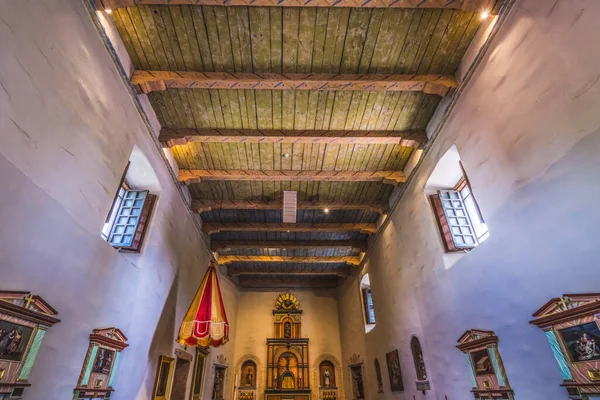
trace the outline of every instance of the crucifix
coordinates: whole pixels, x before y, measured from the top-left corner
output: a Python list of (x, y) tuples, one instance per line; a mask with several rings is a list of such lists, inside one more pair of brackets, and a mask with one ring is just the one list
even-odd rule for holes
[(30, 308), (32, 303), (33, 303), (35, 299), (34, 298), (31, 294), (29, 294), (23, 298), (24, 302), (24, 308), (28, 309)]

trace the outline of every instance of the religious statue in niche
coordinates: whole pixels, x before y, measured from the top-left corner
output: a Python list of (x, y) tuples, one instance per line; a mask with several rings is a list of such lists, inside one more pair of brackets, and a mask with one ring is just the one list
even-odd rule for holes
[(74, 399), (89, 399), (96, 398), (101, 394), (105, 400), (109, 398), (114, 388), (112, 388), (116, 374), (121, 351), (128, 346), (126, 336), (118, 329), (113, 327), (109, 328), (95, 329), (90, 336), (90, 342), (79, 379), (74, 392)]
[(26, 388), (30, 386), (28, 379), (34, 365), (46, 331), (61, 320), (56, 318), (57, 312), (41, 297), (25, 291), (1, 291), (0, 296), (0, 398), (21, 398), (24, 394)]
[(530, 323), (539, 327), (544, 331), (560, 370), (563, 380), (562, 384), (566, 389), (570, 399), (595, 399), (600, 398), (600, 294), (567, 294), (552, 299), (533, 314), (534, 319)]
[(486, 399), (490, 398), (499, 399), (514, 399), (514, 395), (507, 378), (498, 349), (498, 337), (491, 331), (473, 329), (466, 332), (459, 338), (457, 348), (461, 350), (465, 355), (472, 384), (472, 391), (475, 399)]
[(430, 385), (427, 379), (427, 374), (421, 346), (419, 339), (414, 334), (411, 339), (411, 350), (415, 367), (417, 379), (416, 385), (418, 390), (422, 391), (424, 395), (426, 390), (430, 390)]
[(241, 381), (240, 388), (256, 388), (256, 369), (257, 371), (256, 364), (251, 360), (247, 360), (242, 364), (241, 375)]
[(215, 365), (215, 370), (213, 383), (213, 387), (212, 400), (222, 400), (224, 397), (224, 383), (225, 377), (226, 367), (221, 365)]
[(353, 398), (358, 400), (364, 399), (364, 386), (362, 372), (362, 366), (350, 366), (351, 373), (353, 393)]
[(398, 349), (386, 354), (386, 358), (389, 376), (390, 382), (391, 392), (404, 391), (402, 375), (400, 365)]
[(363, 369), (363, 363), (362, 359), (359, 354), (355, 354), (350, 357), (349, 370), (350, 368), (350, 375), (352, 383), (352, 396), (353, 400), (360, 400), (364, 399), (364, 392)]
[(336, 387), (335, 378), (335, 368), (332, 362), (328, 360), (324, 360), (319, 366), (320, 378), (320, 383), (322, 388), (332, 388)]

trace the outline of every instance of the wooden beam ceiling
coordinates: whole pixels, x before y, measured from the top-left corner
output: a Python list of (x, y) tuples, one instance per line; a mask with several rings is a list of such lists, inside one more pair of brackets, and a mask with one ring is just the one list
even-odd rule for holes
[(348, 276), (352, 273), (352, 266), (346, 265), (342, 268), (338, 267), (331, 267), (326, 264), (319, 268), (310, 268), (301, 270), (288, 268), (284, 265), (273, 268), (272, 266), (263, 264), (261, 267), (253, 266), (248, 267), (243, 264), (228, 265), (228, 276), (232, 277), (235, 276), (249, 275), (260, 276), (276, 274), (293, 274), (297, 276), (329, 276), (334, 275), (344, 278)]
[(228, 264), (234, 262), (268, 262), (291, 263), (344, 263), (352, 265), (359, 265), (361, 260), (360, 256), (276, 256), (260, 255), (256, 256), (234, 255), (219, 255), (218, 260), (218, 264)]
[(454, 9), (475, 12), (489, 11), (491, 13), (497, 13), (497, 9), (494, 7), (496, 0), (366, 0), (252, 0), (94, 0), (98, 9), (110, 9), (126, 7), (132, 7), (136, 5), (188, 5), (211, 6), (239, 6), (304, 7), (341, 7), (364, 8), (401, 8), (414, 9), (418, 8), (427, 9)]
[(206, 181), (290, 181), (294, 182), (305, 181), (338, 182), (342, 181), (357, 182), (380, 182), (387, 184), (397, 185), (406, 181), (406, 177), (403, 171), (321, 171), (299, 170), (192, 170), (180, 169), (178, 176), (179, 181), (188, 184)]
[(307, 275), (291, 274), (251, 275), (240, 275), (238, 280), (241, 288), (279, 288), (283, 289), (298, 288), (336, 288), (338, 281), (338, 277), (333, 273), (330, 275)]
[(299, 249), (321, 249), (344, 248), (349, 248), (362, 251), (366, 251), (367, 247), (366, 241), (321, 240), (307, 241), (297, 241), (293, 240), (283, 241), (266, 241), (268, 240), (260, 241), (225, 241), (211, 241), (211, 249), (214, 251), (225, 249), (286, 249), (290, 250)]
[(208, 234), (212, 234), (224, 231), (231, 231), (248, 232), (252, 231), (271, 232), (334, 232), (357, 231), (362, 233), (373, 234), (377, 232), (377, 227), (375, 223), (300, 223), (293, 224), (273, 223), (228, 223), (204, 222), (202, 226), (203, 231)]
[[(282, 209), (283, 205), (281, 200), (246, 201), (244, 200), (207, 200), (193, 199), (191, 205), (192, 210), (199, 212), (208, 212), (215, 209), (261, 210), (275, 210)], [(377, 212), (381, 214), (388, 210), (388, 205), (384, 203), (368, 202), (330, 201), (298, 201), (297, 208), (308, 210), (322, 210), (326, 209), (333, 210), (360, 210)]]
[(406, 91), (416, 91), (445, 96), (450, 89), (459, 86), (456, 78), (452, 75), (429, 74), (425, 75), (408, 75), (392, 74), (388, 75), (330, 74), (289, 74), (267, 73), (260, 74), (248, 73), (166, 71), (157, 71), (135, 70), (130, 81), (139, 93), (149, 93), (155, 91), (163, 91), (169, 89), (214, 89), (287, 90), (349, 91), (389, 92)]
[(159, 139), (166, 148), (193, 142), (206, 143), (253, 143), (264, 144), (268, 143), (295, 144), (396, 144), (416, 148), (427, 141), (427, 136), (424, 131), (362, 130), (238, 130), (215, 129), (203, 130), (186, 128), (182, 129), (162, 128), (160, 134)]

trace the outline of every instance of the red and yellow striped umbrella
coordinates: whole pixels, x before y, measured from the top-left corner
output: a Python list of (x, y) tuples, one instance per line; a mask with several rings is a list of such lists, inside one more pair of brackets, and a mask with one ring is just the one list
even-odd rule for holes
[(182, 345), (197, 346), (206, 347), (210, 346), (217, 347), (226, 343), (229, 339), (229, 327), (225, 309), (223, 303), (221, 292), (215, 265), (216, 261), (212, 260), (208, 270), (205, 275), (188, 311), (181, 325), (177, 341)]

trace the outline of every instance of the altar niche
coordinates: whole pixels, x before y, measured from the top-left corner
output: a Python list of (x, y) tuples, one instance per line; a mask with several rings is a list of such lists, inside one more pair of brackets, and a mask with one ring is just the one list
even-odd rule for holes
[(112, 327), (108, 328), (94, 329), (90, 335), (90, 343), (84, 361), (77, 385), (74, 391), (73, 399), (110, 399), (113, 390), (113, 385), (122, 351), (128, 346), (126, 337), (120, 329)]
[(308, 338), (301, 338), (301, 318), (302, 312), (299, 308), (297, 299), (288, 293), (281, 294), (276, 304), (277, 309), (273, 310), (274, 322), (274, 338), (267, 339), (267, 378), (265, 396), (265, 400), (309, 400), (311, 396), (308, 361)]
[(28, 379), (34, 365), (47, 329), (61, 321), (56, 318), (57, 312), (45, 301), (40, 297), (24, 291), (1, 291), (0, 296), (0, 399), (22, 398), (27, 387), (31, 386)]
[(514, 400), (514, 394), (510, 386), (498, 349), (499, 338), (492, 331), (472, 329), (466, 332), (459, 338), (457, 348), (461, 350), (465, 354), (473, 389), (471, 390), (475, 399)]
[(566, 294), (558, 298), (553, 298), (532, 315), (535, 319), (529, 322), (535, 325), (544, 331), (552, 352), (557, 362), (563, 381), (561, 386), (565, 387), (570, 399), (587, 400), (600, 399), (600, 294)]

